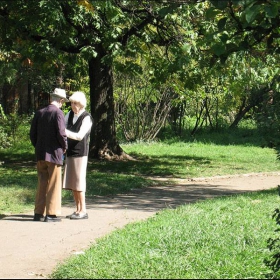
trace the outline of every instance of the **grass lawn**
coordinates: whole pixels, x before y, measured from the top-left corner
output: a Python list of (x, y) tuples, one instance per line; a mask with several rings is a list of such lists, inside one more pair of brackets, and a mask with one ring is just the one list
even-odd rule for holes
[[(124, 228), (100, 239), (83, 255), (73, 257), (57, 267), (52, 276), (57, 279), (86, 278), (94, 279), (139, 278), (181, 278), (211, 279), (224, 278), (267, 278), (270, 270), (264, 263), (265, 259), (271, 257), (267, 244), (267, 239), (277, 237), (276, 225), (272, 217), (274, 211), (279, 205), (278, 190), (271, 190), (209, 200), (189, 205), (185, 205), (173, 210), (164, 210), (146, 221), (130, 224)], [(135, 158), (135, 161), (115, 162), (90, 160), (88, 165), (87, 188), (87, 198), (99, 195), (125, 193), (133, 189), (159, 184), (155, 177), (174, 178), (208, 177), (222, 175), (280, 171), (280, 162), (277, 158), (278, 153), (275, 149), (262, 147), (256, 137), (238, 137), (220, 134), (217, 138), (211, 137), (193, 141), (162, 141), (147, 143), (121, 144), (124, 150)], [(33, 210), (37, 179), (33, 148), (27, 143), (25, 147), (20, 146), (0, 151), (0, 216), (15, 213), (22, 213)], [(71, 196), (70, 192), (63, 192), (63, 203), (67, 203)]]
[(272, 218), (273, 211), (279, 206), (280, 199), (276, 190), (258, 192), (215, 199), (182, 206), (174, 210), (164, 210), (146, 221), (129, 224), (125, 228), (115, 231), (111, 234), (100, 239), (83, 255), (73, 256), (62, 265), (58, 266), (51, 276), (54, 279), (249, 279), (265, 279), (270, 271), (263, 261), (270, 258), (270, 253), (267, 247), (267, 239), (278, 235), (274, 232), (276, 225)]

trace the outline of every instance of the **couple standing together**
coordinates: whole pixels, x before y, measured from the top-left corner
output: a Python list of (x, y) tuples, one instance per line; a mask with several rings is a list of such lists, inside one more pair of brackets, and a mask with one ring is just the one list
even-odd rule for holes
[[(68, 100), (64, 89), (56, 88), (50, 96), (50, 104), (44, 108), (36, 112), (32, 121), (30, 129), (30, 139), (32, 144), (35, 148), (35, 153), (37, 165), (38, 183), (37, 191), (35, 200), (34, 221), (57, 222), (62, 220), (57, 216), (61, 214), (61, 203), (62, 189), (72, 190), (73, 195), (76, 205), (76, 211), (65, 217), (73, 220), (82, 219), (87, 219), (88, 215), (86, 209), (85, 197), (86, 187), (86, 176), (89, 148), (89, 138), (92, 125), (92, 116), (85, 110), (86, 104), (86, 98), (84, 93), (79, 91), (74, 92)], [(64, 116), (62, 109), (63, 102), (71, 101), (71, 110)], [(62, 169), (64, 156), (66, 156), (64, 172), (62, 182)]]

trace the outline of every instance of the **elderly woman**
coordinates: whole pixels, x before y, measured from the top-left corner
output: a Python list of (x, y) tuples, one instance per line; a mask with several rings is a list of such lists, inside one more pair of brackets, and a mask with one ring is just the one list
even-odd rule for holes
[(74, 220), (81, 219), (88, 219), (88, 215), (86, 209), (85, 197), (86, 187), (86, 177), (89, 147), (89, 138), (92, 125), (92, 116), (85, 110), (86, 104), (86, 98), (83, 92), (78, 91), (73, 93), (69, 99), (71, 103), (71, 110), (65, 115), (66, 129), (66, 133), (68, 144), (63, 181), (63, 189), (72, 190), (76, 206), (76, 211), (66, 217)]

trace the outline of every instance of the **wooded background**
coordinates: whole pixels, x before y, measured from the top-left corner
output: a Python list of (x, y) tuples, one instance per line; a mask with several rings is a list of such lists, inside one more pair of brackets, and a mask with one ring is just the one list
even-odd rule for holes
[(168, 125), (175, 134), (180, 136), (187, 127), (193, 136), (202, 128), (217, 130), (221, 128), (234, 128), (245, 118), (254, 120), (264, 133), (271, 136), (268, 142), (278, 145), (280, 107), (279, 106), (279, 50), (280, 2), (276, 0), (233, 0), (229, 1), (187, 0), (146, 1), (104, 0), (100, 1), (90, 0), (9, 0), (0, 2), (0, 110), (0, 120), (12, 114), (31, 115), (38, 109), (48, 104), (49, 93), (56, 87), (66, 88), (68, 96), (75, 90), (82, 90), (88, 95), (89, 109), (95, 122), (91, 135), (90, 156), (94, 158), (121, 159), (128, 157), (119, 145), (120, 136), (127, 141), (154, 140), (162, 129)]

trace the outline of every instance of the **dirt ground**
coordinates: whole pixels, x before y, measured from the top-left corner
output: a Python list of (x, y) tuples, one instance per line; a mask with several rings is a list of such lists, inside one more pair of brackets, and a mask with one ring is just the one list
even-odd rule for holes
[(74, 211), (74, 205), (67, 205), (62, 208), (62, 222), (58, 223), (33, 222), (33, 212), (22, 214), (6, 216), (0, 220), (0, 238), (1, 242), (0, 257), (0, 279), (48, 279), (48, 275), (54, 270), (57, 264), (61, 263), (69, 257), (73, 255), (81, 254), (100, 238), (115, 230), (123, 227), (129, 223), (146, 219), (165, 208), (173, 209), (180, 205), (220, 196), (267, 189), (274, 188), (280, 184), (280, 172), (251, 174), (206, 178), (197, 178), (181, 180), (176, 180), (176, 184), (162, 187), (151, 187), (141, 190), (136, 190), (124, 195), (119, 195), (112, 197), (97, 197), (87, 202), (89, 220), (69, 220), (64, 217)]

